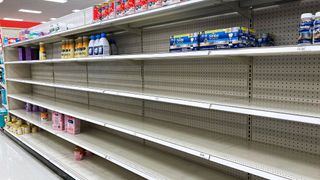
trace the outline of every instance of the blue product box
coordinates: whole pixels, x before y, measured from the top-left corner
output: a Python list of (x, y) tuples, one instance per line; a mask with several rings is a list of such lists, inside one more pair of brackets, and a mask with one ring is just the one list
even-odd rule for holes
[(248, 47), (255, 46), (255, 32), (253, 29), (249, 29), (245, 27), (233, 27), (231, 28), (220, 29), (214, 30), (204, 31), (200, 33), (199, 38), (200, 49), (203, 50), (217, 49), (230, 48), (235, 48)]
[(170, 37), (170, 52), (181, 52), (190, 51), (194, 51), (199, 49), (199, 33), (197, 32), (188, 34), (175, 35)]

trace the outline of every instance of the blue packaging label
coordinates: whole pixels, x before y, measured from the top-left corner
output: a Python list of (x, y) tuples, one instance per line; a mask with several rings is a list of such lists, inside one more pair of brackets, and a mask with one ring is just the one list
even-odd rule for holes
[(93, 51), (94, 48), (93, 47), (89, 47), (88, 52), (89, 57), (90, 56), (94, 55), (94, 49)]
[(103, 46), (99, 46), (98, 49), (98, 53), (99, 55), (103, 55)]
[(170, 38), (170, 51), (190, 51), (197, 50), (198, 48), (199, 43), (198, 40), (198, 33), (192, 33), (190, 34), (184, 34), (172, 36)]
[(99, 55), (99, 47), (94, 47), (94, 55)]
[(306, 30), (307, 31), (312, 30), (314, 23), (314, 21), (303, 21), (305, 22), (301, 22), (299, 27), (300, 31), (302, 31)]

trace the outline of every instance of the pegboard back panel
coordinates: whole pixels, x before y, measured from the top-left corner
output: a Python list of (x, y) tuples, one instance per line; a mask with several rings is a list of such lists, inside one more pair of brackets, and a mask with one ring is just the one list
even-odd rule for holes
[(315, 125), (308, 124), (295, 122), (286, 121), (282, 121), (275, 119), (266, 118), (260, 117), (255, 117), (255, 115), (252, 119), (252, 140), (265, 143), (279, 146), (309, 153), (320, 155), (320, 130), (319, 126)]
[(236, 14), (234, 15), (218, 16), (214, 16), (207, 18), (191, 21), (179, 23), (168, 26), (149, 28), (143, 31), (143, 53), (165, 52), (169, 52), (169, 40), (170, 36), (175, 35), (189, 33), (218, 29), (222, 28), (226, 28), (238, 26), (243, 26), (248, 27), (250, 21)]
[(59, 64), (54, 64), (54, 78), (56, 83), (65, 83), (73, 85), (87, 85), (87, 67), (85, 63), (57, 63)]
[(144, 88), (145, 92), (157, 93), (165, 95), (174, 96), (185, 98), (191, 98), (215, 101), (219, 98), (228, 98), (241, 99), (247, 102), (248, 98), (248, 80), (247, 82), (248, 67), (247, 60), (210, 59), (192, 59), (190, 60), (185, 60), (181, 61), (177, 60), (159, 61), (146, 61), (144, 67)]
[(263, 57), (254, 59), (253, 82), (253, 103), (259, 106), (270, 107), (295, 111), (303, 114), (318, 113), (320, 105), (320, 58), (316, 56), (309, 56), (305, 57), (299, 56), (288, 56), (284, 57)]
[(141, 63), (138, 61), (124, 61), (120, 62), (113, 62), (91, 63), (88, 64), (88, 85), (90, 86), (106, 88), (112, 88), (125, 90), (128, 89), (134, 89), (141, 90), (142, 86), (141, 69)]
[(32, 93), (35, 95), (39, 95), (46, 96), (54, 98), (55, 96), (55, 88), (47, 87), (46, 86), (32, 85)]
[(150, 101), (145, 101), (145, 117), (147, 117), (169, 122), (187, 126), (197, 128), (213, 132), (223, 133), (222, 134), (232, 135), (244, 138), (246, 137), (246, 130), (247, 116), (238, 114), (222, 112), (223, 111), (216, 111), (210, 110), (177, 105), (171, 104), (162, 103)]
[(130, 33), (119, 33), (121, 34), (116, 34), (112, 35), (111, 39), (115, 40), (116, 43), (118, 48), (118, 54), (138, 54), (142, 52), (142, 41), (141, 36), (136, 34)]
[(320, 3), (318, 0), (308, 0), (306, 1), (297, 1), (283, 4), (277, 7), (267, 8), (260, 10), (254, 12), (254, 27), (257, 33), (270, 33), (274, 36), (275, 44), (278, 45), (296, 45), (299, 35), (298, 33), (301, 14), (306, 13), (312, 13), (314, 14), (319, 11)]
[(88, 94), (87, 92), (79, 91), (70, 90), (64, 89), (56, 88), (55, 92), (56, 94), (56, 98), (58, 99), (65, 100), (77, 103), (86, 104), (88, 104)]
[(101, 108), (110, 109), (112, 110), (126, 112), (138, 115), (142, 115), (142, 107), (143, 101), (138, 99), (128, 98), (116, 96), (107, 95), (103, 94), (91, 93), (89, 95), (89, 100), (90, 106), (101, 107)]
[(31, 78), (34, 80), (43, 80), (49, 82), (53, 82), (54, 79), (53, 74), (53, 64), (32, 64), (31, 67)]

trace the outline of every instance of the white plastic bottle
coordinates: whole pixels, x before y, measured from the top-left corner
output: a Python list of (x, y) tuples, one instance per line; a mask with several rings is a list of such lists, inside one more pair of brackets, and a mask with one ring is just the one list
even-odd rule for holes
[(109, 56), (110, 54), (110, 45), (106, 37), (106, 33), (102, 33), (101, 36), (99, 43), (99, 55), (102, 56)]
[(99, 52), (100, 42), (100, 34), (96, 35), (95, 39), (96, 38), (94, 42), (94, 56), (99, 56)]
[(89, 44), (88, 49), (88, 56), (93, 56), (94, 54), (94, 48), (95, 36), (93, 35), (91, 35)]

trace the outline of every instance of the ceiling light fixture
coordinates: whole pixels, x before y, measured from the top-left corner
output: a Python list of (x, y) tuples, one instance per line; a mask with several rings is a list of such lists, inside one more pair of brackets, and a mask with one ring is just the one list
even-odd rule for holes
[(43, 12), (41, 11), (31, 10), (25, 9), (21, 9), (17, 11), (21, 12), (30, 13), (36, 14), (40, 14)]
[(58, 18), (50, 18), (51, 21), (53, 21), (57, 19)]
[(1, 3), (5, 0), (0, 0), (0, 4)]
[(69, 0), (43, 0), (45, 1), (59, 3), (65, 3)]
[(42, 24), (47, 23), (46, 21), (43, 21), (41, 22)]
[(3, 18), (3, 20), (17, 21), (23, 21), (23, 19), (11, 18)]
[(74, 10), (71, 11), (75, 13), (80, 11), (82, 11), (78, 9), (74, 9)]

